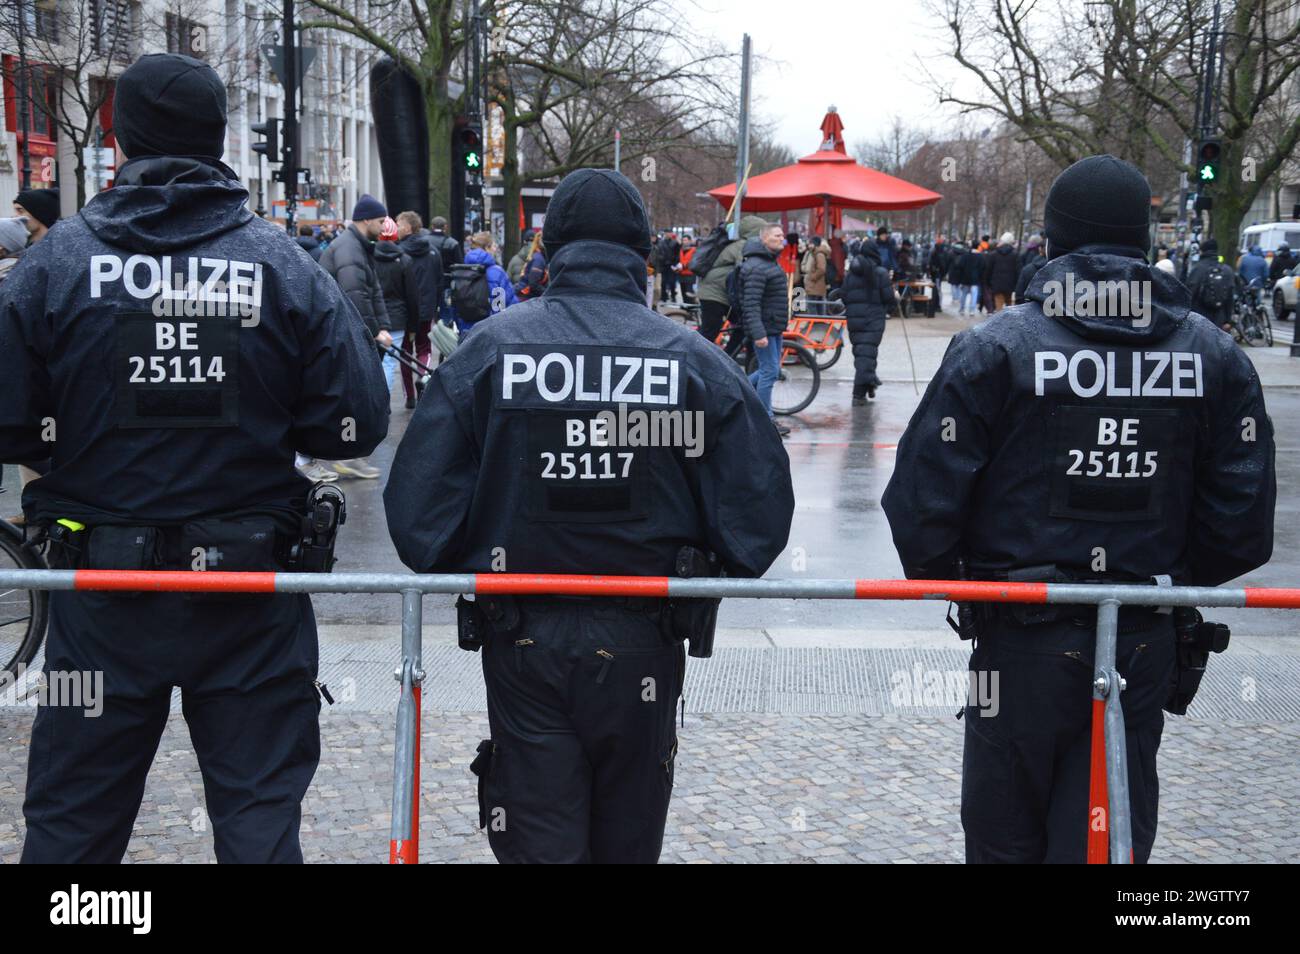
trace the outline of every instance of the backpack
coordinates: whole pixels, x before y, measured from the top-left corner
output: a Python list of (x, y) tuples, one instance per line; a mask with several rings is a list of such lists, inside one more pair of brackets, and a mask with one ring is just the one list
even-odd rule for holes
[(726, 293), (730, 312), (729, 319), (733, 325), (739, 324), (742, 314), (743, 283), (741, 276), (742, 264), (737, 264), (728, 275), (726, 281)]
[(724, 223), (715, 227), (706, 238), (697, 243), (696, 250), (691, 262), (691, 270), (701, 281), (713, 267), (722, 251), (730, 244), (726, 224)]
[(469, 323), (478, 321), (488, 316), (491, 312), (489, 283), (486, 277), (486, 266), (471, 264), (456, 264), (451, 267), (451, 303), (462, 320)]
[(1231, 301), (1235, 284), (1235, 276), (1229, 267), (1221, 263), (1216, 263), (1207, 270), (1198, 289), (1198, 300), (1211, 310), (1217, 311)]

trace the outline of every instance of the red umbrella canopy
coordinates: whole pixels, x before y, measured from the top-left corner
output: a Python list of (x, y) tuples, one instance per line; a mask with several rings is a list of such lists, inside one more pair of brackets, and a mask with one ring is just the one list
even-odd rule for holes
[[(795, 163), (749, 179), (742, 202), (742, 211), (769, 212), (822, 207), (828, 199), (831, 207), (878, 210), (903, 210), (921, 208), (939, 201), (942, 195), (892, 176), (860, 165), (844, 153), (831, 149), (804, 156)], [(735, 193), (735, 183), (708, 191), (724, 207), (730, 206)]]

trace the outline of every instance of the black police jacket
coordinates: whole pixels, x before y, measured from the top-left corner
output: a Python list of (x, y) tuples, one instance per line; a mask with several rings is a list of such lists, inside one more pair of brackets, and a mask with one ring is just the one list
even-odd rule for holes
[[(1273, 431), (1255, 368), (1227, 335), (1189, 308), (1188, 291), (1172, 277), (1114, 248), (1091, 246), (1051, 261), (1037, 272), (1026, 295), (1031, 300), (955, 337), (898, 446), (896, 466), (882, 501), (905, 572), (909, 578), (952, 578), (956, 556), (983, 570), (1053, 565), (1084, 576), (1139, 580), (1167, 572), (1183, 583), (1215, 586), (1264, 564), (1271, 554), (1276, 491)], [(1127, 294), (1150, 291), (1149, 307), (1123, 306), (1119, 284), (1100, 286), (1101, 282), (1123, 283)], [(1102, 297), (1111, 315), (1126, 311), (1136, 317), (1088, 316)]]
[(0, 289), (0, 460), (13, 462), (53, 457), (51, 472), (25, 487), (24, 509), (32, 522), (71, 518), (89, 524), (130, 520), (167, 523), (301, 498), (310, 485), (294, 469), (294, 451), (335, 460), (367, 454), (386, 436), (389, 398), (372, 340), (333, 280), (279, 227), (255, 218), (246, 208), (248, 194), (222, 164), (170, 157), (149, 157), (124, 163), (114, 188), (94, 196), (78, 216), (62, 220), (29, 252)]
[(756, 394), (735, 362), (696, 333), (645, 308), (644, 258), (621, 245), (580, 240), (564, 246), (550, 261), (551, 279), (542, 297), (512, 306), (479, 324), (447, 361), (438, 366), (397, 450), (384, 496), (390, 532), (403, 563), (420, 572), (552, 572), (671, 575), (678, 548), (689, 544), (718, 553), (731, 575), (761, 576), (785, 547), (794, 506), (788, 457)]

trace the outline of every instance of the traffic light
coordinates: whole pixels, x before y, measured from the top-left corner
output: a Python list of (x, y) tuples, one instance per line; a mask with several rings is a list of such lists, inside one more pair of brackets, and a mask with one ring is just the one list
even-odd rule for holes
[(264, 137), (264, 141), (255, 143), (251, 146), (252, 151), (263, 156), (272, 164), (281, 162), (279, 135), (279, 125), (283, 120), (272, 117), (261, 123), (252, 124), (250, 128), (251, 132), (259, 136)]
[(467, 173), (476, 174), (482, 174), (483, 168), (482, 137), (478, 125), (469, 124), (459, 130), (460, 153), (463, 167)]
[(1197, 179), (1200, 183), (1211, 184), (1218, 181), (1220, 172), (1221, 142), (1216, 139), (1202, 140), (1198, 148)]

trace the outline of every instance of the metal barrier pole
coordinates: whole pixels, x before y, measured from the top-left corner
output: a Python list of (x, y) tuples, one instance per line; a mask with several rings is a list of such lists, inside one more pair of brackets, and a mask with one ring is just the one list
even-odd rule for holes
[[(1103, 715), (1105, 779), (1104, 789), (1107, 808), (1105, 830), (1109, 832), (1109, 861), (1115, 864), (1132, 864), (1132, 848), (1130, 798), (1125, 733), (1121, 696), (1125, 685), (1116, 668), (1116, 662), (1120, 600), (1104, 599), (1098, 605), (1094, 689), (1094, 747), (1097, 738), (1097, 716)], [(1089, 861), (1095, 861), (1093, 844), (1090, 838)], [(1094, 748), (1093, 772), (1099, 768)], [(1097, 781), (1094, 777), (1092, 791), (1097, 792)]]
[(424, 676), (422, 668), (422, 593), (416, 589), (403, 590), (402, 633), (402, 651), (401, 666), (394, 672), (402, 687), (397, 710), (389, 862), (393, 864), (413, 864), (418, 862), (418, 786), (420, 729), (420, 684)]

